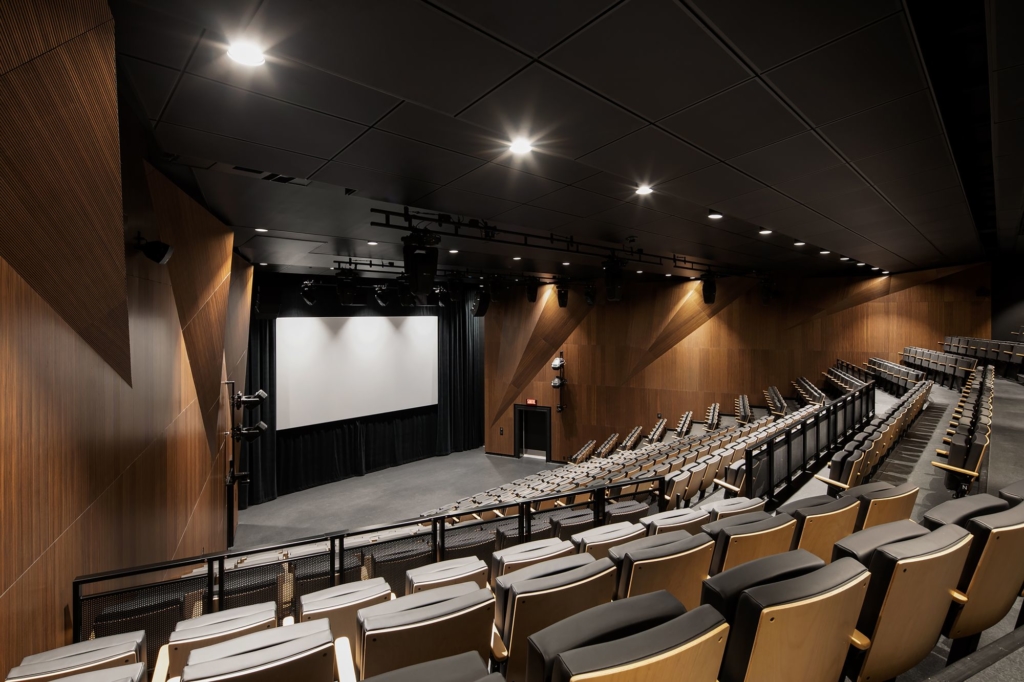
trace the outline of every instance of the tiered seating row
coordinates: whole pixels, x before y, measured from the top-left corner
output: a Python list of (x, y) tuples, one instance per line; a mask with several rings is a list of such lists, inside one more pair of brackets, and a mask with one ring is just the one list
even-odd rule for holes
[(867, 382), (864, 381), (838, 367), (833, 367), (822, 373), (823, 377), (840, 391), (844, 393), (850, 392), (864, 386)]
[(1024, 360), (1024, 342), (1010, 342), (969, 337), (951, 336), (946, 336), (942, 344), (944, 352), (975, 358), (990, 363), (999, 363), (1015, 373), (1019, 374)]
[(707, 409), (705, 415), (704, 428), (708, 431), (712, 431), (718, 429), (720, 422), (720, 403), (712, 403)]
[[(748, 671), (774, 670), (783, 658), (788, 679), (798, 670), (802, 680), (892, 679), (915, 667), (933, 651), (941, 634), (951, 639), (950, 662), (976, 647), (977, 636), (1009, 614), (1024, 580), (1024, 480), (999, 493), (943, 502), (926, 513), (921, 524), (908, 521), (918, 489), (877, 484), (786, 504), (773, 515), (743, 501), (648, 516), (640, 523), (614, 523), (575, 534), (568, 541), (543, 539), (480, 559), (443, 561), (404, 572), (405, 596), (396, 596), (385, 581), (373, 579), (330, 585), (299, 596), (295, 618), (278, 619), (273, 600), (161, 621), (171, 631), (155, 656), (152, 682), (293, 679), (309, 682), (384, 682), (458, 679), (497, 682), (585, 679), (679, 679), (732, 682), (750, 679)], [(119, 622), (124, 631), (29, 657), (7, 675), (11, 682), (90, 673), (89, 682), (145, 680), (147, 638), (158, 633), (138, 619)]]
[(619, 437), (619, 433), (612, 433), (602, 444), (601, 446), (596, 449), (594, 456), (599, 457), (605, 456), (613, 451), (618, 442)]
[(967, 495), (979, 475), (990, 441), (995, 369), (991, 366), (985, 366), (982, 370), (969, 378), (963, 389), (945, 438), (946, 449), (938, 449), (936, 454), (947, 459), (945, 463), (932, 461), (932, 465), (945, 471), (945, 488), (954, 491), (955, 498)]
[(738, 423), (747, 423), (753, 418), (748, 396), (744, 395), (741, 395), (734, 400), (735, 416)]
[(771, 386), (764, 391), (767, 406), (771, 414), (778, 416), (786, 415), (787, 410), (787, 405), (777, 386)]
[(685, 437), (689, 432), (692, 425), (692, 418), (693, 414), (692, 411), (686, 411), (680, 418), (675, 429), (675, 435), (679, 438)]
[(813, 404), (822, 405), (827, 402), (827, 396), (810, 381), (805, 377), (800, 377), (792, 383), (798, 393), (806, 404)]
[(668, 419), (662, 418), (657, 421), (655, 425), (644, 439), (644, 444), (651, 444), (660, 443), (665, 433)]
[(576, 464), (581, 463), (591, 456), (592, 456), (597, 446), (596, 440), (590, 440), (575, 454), (569, 459), (570, 462)]
[(938, 352), (916, 347), (905, 347), (901, 355), (904, 364), (918, 369), (941, 384), (962, 385), (964, 381), (976, 368), (976, 359)]
[(642, 435), (642, 426), (638, 425), (632, 429), (628, 435), (624, 438), (618, 450), (633, 450), (639, 442)]

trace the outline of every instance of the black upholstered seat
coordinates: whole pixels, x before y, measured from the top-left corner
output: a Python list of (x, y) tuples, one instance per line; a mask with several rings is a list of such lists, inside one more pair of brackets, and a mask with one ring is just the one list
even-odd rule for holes
[(653, 535), (680, 530), (684, 530), (692, 534), (700, 532), (701, 526), (711, 521), (710, 514), (704, 510), (694, 509), (676, 509), (648, 516), (639, 522), (647, 528), (648, 535)]
[(609, 557), (619, 571), (615, 598), (622, 599), (659, 590), (667, 590), (688, 608), (693, 608), (700, 604), (700, 591), (703, 580), (707, 577), (715, 542), (707, 534), (700, 533), (693, 535), (685, 531), (675, 531), (638, 539), (613, 547), (609, 551)]
[(147, 682), (146, 667), (142, 662), (92, 671), (59, 678), (61, 682)]
[(766, 557), (745, 563), (711, 577), (704, 581), (702, 588), (701, 603), (713, 605), (727, 620), (732, 621), (740, 595), (747, 589), (760, 585), (787, 580), (815, 571), (825, 566), (825, 562), (818, 557), (806, 551), (796, 550)]
[(410, 594), (462, 582), (474, 582), (481, 587), (486, 587), (488, 567), (485, 562), (474, 557), (465, 557), (434, 563), (408, 570), (406, 574), (406, 594)]
[(571, 542), (560, 540), (556, 538), (541, 539), (495, 551), (492, 555), (490, 566), (490, 584), (493, 585), (498, 577), (538, 562), (545, 561), (570, 554), (576, 551)]
[(1024, 479), (1003, 488), (999, 492), (1000, 497), (1008, 502), (1012, 506), (1016, 506), (1022, 501), (1024, 501)]
[(910, 520), (904, 520), (876, 526), (857, 532), (841, 540), (835, 544), (832, 560), (845, 557), (855, 559), (865, 566), (869, 565), (872, 554), (880, 546), (893, 543), (906, 541), (929, 534), (928, 529)]
[(413, 665), (369, 678), (364, 682), (483, 682), (490, 679), (485, 663), (476, 652), (466, 652), (461, 654)]
[(852, 497), (833, 498), (826, 495), (821, 495), (794, 501), (778, 507), (777, 512), (790, 514), (797, 522), (793, 543), (793, 549), (805, 549), (820, 557), (827, 563), (831, 561), (832, 549), (836, 542), (854, 532), (859, 510), (859, 500)]
[(856, 526), (858, 530), (899, 520), (910, 518), (919, 489), (914, 483), (906, 483), (896, 486), (891, 486), (868, 490), (866, 486), (860, 486), (861, 490), (857, 492), (852, 488), (845, 497), (855, 497), (859, 500), (860, 504)]
[(579, 510), (564, 510), (553, 514), (549, 517), (554, 536), (561, 540), (568, 541), (573, 535), (594, 527), (594, 512), (586, 509)]
[(644, 527), (639, 524), (623, 522), (599, 527), (575, 534), (571, 538), (572, 543), (577, 547), (579, 552), (587, 552), (598, 558), (602, 558), (607, 555), (608, 549), (613, 546), (645, 535), (646, 531)]
[(708, 511), (711, 515), (712, 521), (721, 520), (732, 516), (764, 510), (765, 500), (761, 498), (752, 499), (745, 497), (735, 497), (702, 504), (699, 509)]
[(987, 494), (978, 494), (943, 502), (925, 513), (923, 520), (923, 526), (933, 530), (947, 524), (951, 524), (965, 527), (972, 518), (989, 514), (993, 514), (1008, 509), (1010, 505), (1007, 500)]
[[(796, 525), (795, 520), (787, 514), (780, 514), (748, 523), (728, 523), (732, 521), (742, 520), (759, 515), (762, 511), (730, 517), (704, 526), (705, 532), (714, 537), (716, 543), (709, 574), (713, 575), (750, 560), (787, 551), (791, 548)], [(755, 536), (759, 537), (759, 542), (741, 542), (741, 538), (751, 538)]]
[(20, 664), (9, 671), (6, 680), (13, 680), (25, 678), (50, 678), (75, 674), (103, 668), (128, 665), (138, 662), (146, 663), (146, 631), (135, 631), (127, 633), (96, 638), (39, 653), (25, 657)]

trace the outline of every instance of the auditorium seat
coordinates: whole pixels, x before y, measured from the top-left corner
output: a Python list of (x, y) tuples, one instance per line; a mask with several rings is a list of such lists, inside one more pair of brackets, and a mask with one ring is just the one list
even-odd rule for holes
[(705, 503), (700, 506), (700, 510), (706, 510), (710, 513), (712, 521), (715, 521), (737, 515), (759, 511), (763, 511), (765, 506), (766, 500), (759, 498), (736, 497)]
[(717, 679), (721, 682), (753, 682), (759, 680), (786, 680), (790, 682), (821, 682), (839, 679), (850, 642), (864, 642), (856, 627), (868, 585), (870, 573), (859, 563), (851, 559), (841, 559), (814, 571), (791, 579), (748, 588), (738, 599), (721, 670)]
[(405, 594), (411, 594), (458, 583), (473, 582), (482, 587), (486, 587), (488, 583), (487, 577), (488, 565), (482, 560), (471, 557), (462, 558), (443, 561), (409, 570), (406, 574), (406, 583)]
[(300, 597), (297, 618), (298, 623), (318, 619), (327, 619), (336, 638), (345, 637), (350, 643), (358, 641), (359, 626), (357, 616), (359, 609), (388, 601), (392, 595), (390, 587), (383, 578), (374, 578), (370, 580), (347, 583), (309, 594)]
[(527, 679), (531, 682), (569, 682), (573, 680), (686, 680), (690, 682), (715, 682), (730, 627), (713, 608), (704, 606), (689, 612), (667, 592), (657, 592), (596, 607), (567, 618), (531, 636)]
[(493, 586), (498, 577), (540, 562), (575, 553), (576, 549), (571, 542), (560, 540), (556, 538), (547, 538), (496, 551), (492, 554), (489, 583)]
[(999, 492), (999, 496), (1010, 504), (1010, 506), (1015, 506), (1024, 501), (1024, 479), (1003, 488)]
[(796, 520), (787, 514), (779, 514), (771, 517), (762, 511), (732, 517), (705, 525), (702, 530), (715, 539), (716, 543), (710, 574), (715, 575), (730, 568), (749, 561), (771, 555), (789, 551), (791, 547), (796, 526)]
[(594, 527), (594, 512), (586, 509), (579, 510), (563, 510), (552, 514), (549, 518), (554, 537), (564, 541), (569, 541), (572, 535), (585, 531)]
[(128, 633), (104, 636), (46, 651), (23, 658), (20, 664), (8, 671), (6, 681), (22, 680), (36, 682), (44, 682), (82, 673), (138, 663), (147, 664), (146, 631), (134, 631)]
[[(477, 558), (489, 558), (497, 548), (497, 539), (494, 527), (488, 528), (475, 522), (474, 525), (462, 526), (457, 526), (445, 531), (443, 560), (472, 557)], [(517, 518), (502, 523), (508, 524), (508, 528), (514, 526), (518, 527)], [(425, 564), (433, 560), (432, 555)]]
[(572, 536), (571, 541), (580, 553), (588, 552), (596, 558), (603, 558), (607, 556), (609, 548), (614, 546), (645, 535), (645, 529), (641, 524), (623, 522), (615, 524), (597, 527)]
[(93, 671), (60, 678), (61, 682), (147, 682), (146, 669), (145, 665), (141, 663), (127, 665)]
[(701, 527), (711, 521), (710, 515), (707, 511), (698, 509), (674, 509), (649, 516), (641, 519), (640, 523), (647, 528), (647, 534), (651, 536), (679, 530), (683, 530), (693, 534), (700, 532)]
[(630, 500), (610, 503), (606, 506), (605, 515), (605, 520), (606, 524), (612, 524), (621, 522), (632, 523), (637, 523), (641, 519), (649, 514), (650, 510), (650, 505), (640, 501)]
[(301, 680), (305, 682), (332, 682), (337, 667), (335, 645), (329, 623), (325, 618), (250, 634), (191, 651), (180, 682), (193, 682), (230, 680), (234, 682), (269, 682), (283, 680)]
[(922, 520), (924, 526), (933, 530), (945, 525), (950, 524), (966, 527), (968, 521), (974, 517), (997, 513), (1009, 508), (1010, 504), (1007, 500), (987, 494), (979, 494), (944, 502), (927, 511)]
[[(495, 526), (495, 551), (520, 544), (521, 540), (519, 536), (519, 520), (518, 516)], [(530, 536), (532, 540), (539, 540), (553, 537), (553, 530), (548, 519), (544, 517), (535, 517), (531, 519)]]
[(734, 619), (738, 602), (744, 591), (752, 587), (792, 579), (817, 570), (826, 565), (821, 559), (803, 550), (796, 550), (766, 557), (748, 562), (708, 578), (702, 584), (701, 603), (711, 605), (731, 623)]
[(163, 682), (168, 679), (180, 676), (191, 651), (244, 635), (276, 627), (277, 623), (277, 605), (274, 601), (260, 604), (235, 608), (203, 615), (196, 618), (179, 621), (170, 635), (169, 642), (160, 648), (153, 674), (153, 682)]
[(860, 507), (859, 500), (853, 497), (833, 498), (826, 495), (822, 495), (797, 500), (780, 506), (776, 512), (791, 515), (797, 522), (792, 549), (804, 549), (819, 557), (828, 564), (831, 560), (834, 543), (854, 532)]
[(353, 649), (356, 653), (355, 664), (364, 678), (422, 662), (467, 651), (476, 651), (483, 657), (489, 656), (495, 606), (494, 597), (490, 590), (470, 582), (457, 584), (406, 596), (362, 609), (358, 612), (359, 638)]
[[(476, 652), (466, 652), (457, 655), (417, 664), (379, 675), (367, 680), (366, 682), (503, 682), (504, 678), (498, 673), (488, 674), (486, 665)], [(351, 682), (343, 676), (340, 682)]]
[[(416, 542), (411, 544), (389, 545), (364, 549), (365, 561), (369, 577), (383, 577), (389, 584), (392, 592), (399, 596), (404, 595), (406, 571), (433, 563), (435, 556), (433, 548), (427, 543)], [(454, 531), (447, 531), (446, 543), (450, 537), (454, 543), (458, 537)], [(474, 535), (485, 535), (474, 529)], [(490, 541), (493, 545), (493, 536)]]
[(919, 490), (918, 486), (911, 483), (905, 483), (895, 487), (888, 483), (876, 482), (848, 489), (842, 493), (840, 497), (852, 497), (860, 502), (856, 527), (856, 531), (891, 522), (910, 518)]
[(615, 595), (617, 599), (623, 599), (665, 589), (689, 609), (696, 608), (700, 603), (701, 585), (708, 576), (714, 545), (712, 538), (704, 533), (693, 535), (685, 531), (675, 531), (638, 539), (613, 547), (609, 551), (609, 557), (618, 569), (618, 581)]
[(847, 676), (856, 681), (890, 680), (910, 670), (926, 658), (938, 642), (944, 619), (953, 601), (958, 581), (963, 569), (971, 542), (971, 535), (961, 527), (950, 525), (906, 539), (908, 525), (917, 525), (910, 521), (901, 521), (858, 532), (843, 541), (843, 548), (854, 548), (858, 560), (870, 570), (871, 577), (857, 627), (870, 641), (867, 651), (852, 647), (845, 666)]
[(495, 625), (507, 652), (506, 682), (524, 682), (529, 648), (527, 640), (530, 635), (583, 610), (611, 601), (615, 593), (616, 568), (609, 558), (595, 560), (591, 555), (583, 553), (542, 562), (500, 577), (495, 583)]

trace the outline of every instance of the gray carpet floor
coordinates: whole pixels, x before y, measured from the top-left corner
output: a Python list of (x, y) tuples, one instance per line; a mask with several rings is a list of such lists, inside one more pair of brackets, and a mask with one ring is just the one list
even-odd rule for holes
[(242, 549), (283, 542), (326, 533), (400, 521), (411, 518), (436, 507), (556, 465), (546, 464), (542, 459), (526, 458), (521, 459), (485, 454), (482, 448), (420, 461), (282, 496), (272, 501), (240, 511), (234, 549)]

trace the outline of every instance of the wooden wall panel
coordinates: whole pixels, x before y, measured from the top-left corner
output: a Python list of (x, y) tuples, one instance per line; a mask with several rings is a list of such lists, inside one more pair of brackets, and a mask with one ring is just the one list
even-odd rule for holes
[[(127, 382), (131, 381), (123, 223), (120, 178), (113, 21), (108, 21), (0, 75), (0, 212), (0, 254)], [(77, 15), (53, 35), (33, 35), (24, 44), (6, 56), (32, 54), (78, 25), (90, 22)], [(0, 18), (20, 13), (11, 6), (41, 6), (47, 3), (19, 2), (5, 2)], [(9, 26), (0, 20), (1, 33), (8, 36)], [(54, 4), (70, 7), (74, 2)]]
[[(627, 432), (634, 426), (652, 427), (659, 411), (673, 423), (687, 409), (700, 419), (710, 402), (720, 402), (724, 411), (731, 412), (733, 398), (745, 392), (755, 405), (763, 404), (762, 390), (773, 383), (786, 395), (792, 394), (791, 380), (803, 375), (820, 385), (821, 373), (838, 358), (860, 363), (875, 355), (899, 362), (898, 352), (907, 344), (931, 348), (947, 334), (986, 336), (990, 333), (989, 298), (978, 293), (990, 287), (988, 265), (936, 269), (891, 277), (846, 279), (790, 280), (779, 283), (779, 296), (766, 305), (752, 280), (728, 279), (720, 281), (715, 305), (704, 305), (698, 281), (667, 286), (647, 285), (628, 288), (621, 303), (599, 305), (582, 312), (552, 307), (544, 300), (532, 305), (517, 296), (493, 305), (486, 318), (486, 451), (511, 455), (513, 447), (513, 405), (534, 397), (540, 405), (555, 406), (559, 398), (548, 383), (554, 374), (547, 366), (560, 349), (566, 355), (568, 387), (562, 390), (563, 413), (552, 412), (552, 457), (567, 459), (588, 439), (604, 440), (612, 431)], [(537, 332), (537, 321), (552, 315), (544, 324), (562, 331), (576, 324), (560, 346)]]
[(110, 10), (106, 0), (0, 0), (0, 25), (5, 28), (0, 33), (0, 75), (49, 51), (61, 44), (111, 20)]

